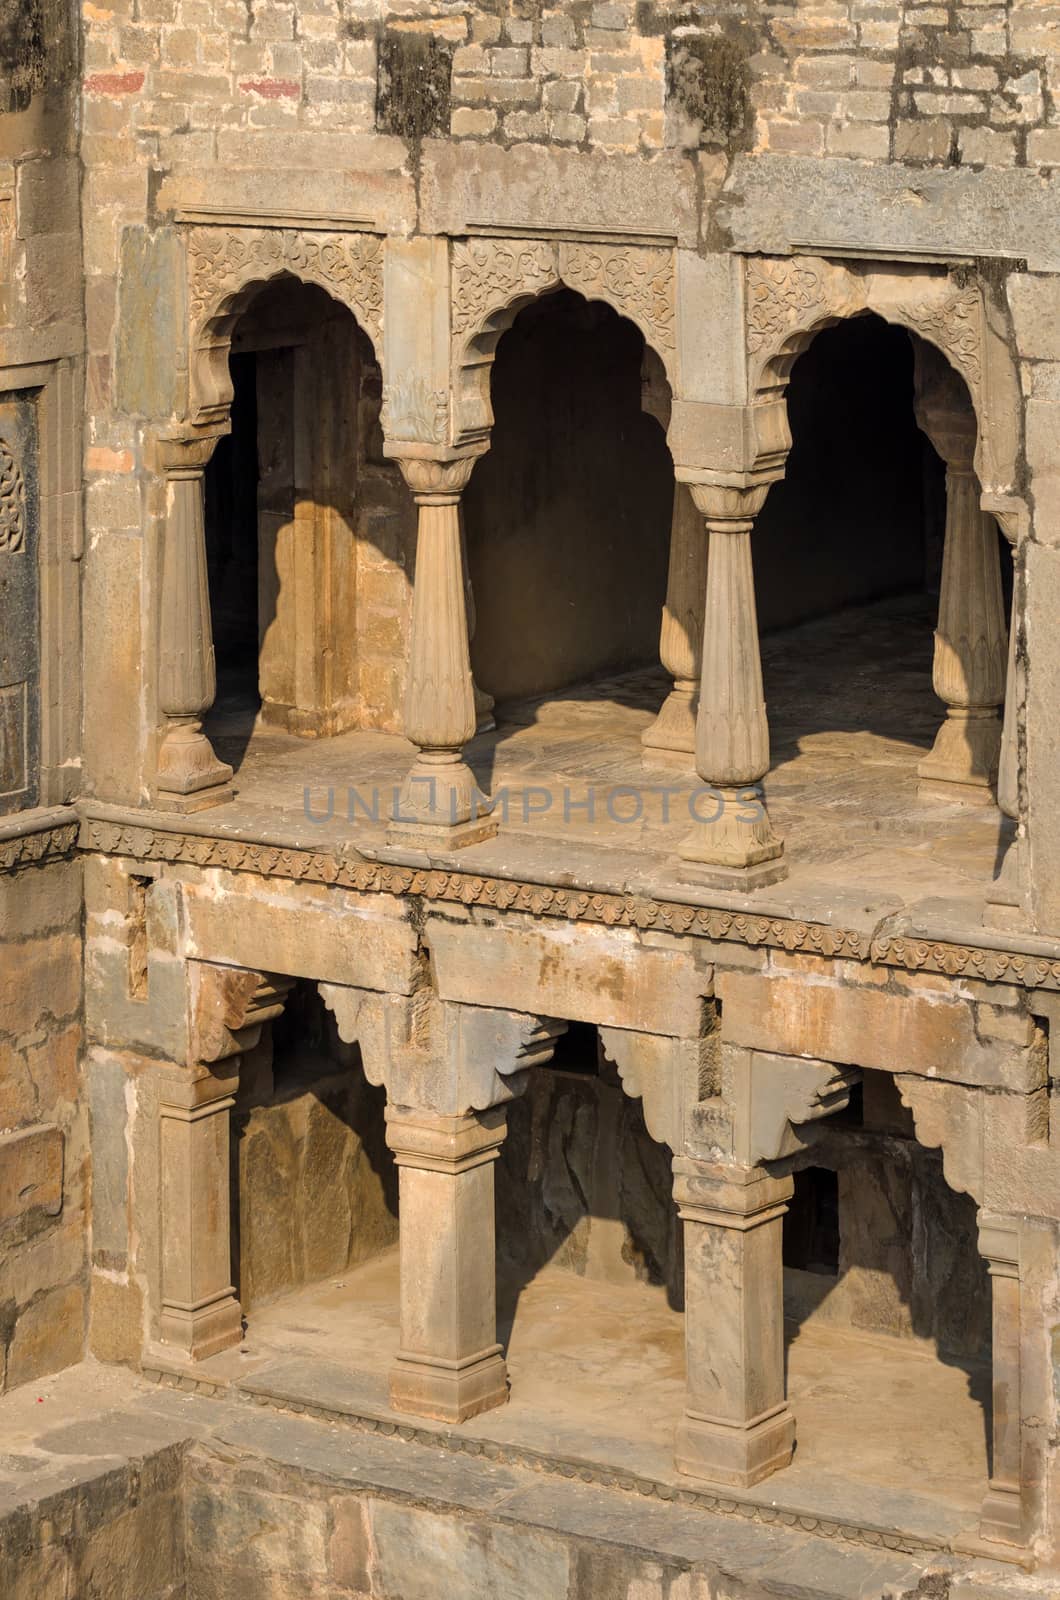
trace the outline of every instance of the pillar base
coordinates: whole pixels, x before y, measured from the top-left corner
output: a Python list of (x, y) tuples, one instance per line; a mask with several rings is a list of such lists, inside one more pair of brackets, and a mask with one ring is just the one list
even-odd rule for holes
[(695, 768), (695, 734), (697, 701), (694, 686), (676, 686), (667, 697), (655, 719), (645, 730), (641, 737), (646, 765), (663, 766), (693, 773)]
[(965, 804), (992, 805), (996, 803), (994, 793), (999, 762), (1002, 727), (997, 710), (968, 710), (951, 707), (937, 735), (932, 750), (918, 765), (918, 792), (923, 796), (946, 799)]
[(675, 1464), (682, 1473), (711, 1483), (747, 1489), (790, 1463), (794, 1451), (795, 1419), (786, 1404), (779, 1411), (748, 1425), (730, 1424), (688, 1412), (678, 1426), (675, 1450)]
[(497, 834), (498, 825), (495, 819), (485, 817), (451, 825), (438, 825), (392, 822), (387, 826), (387, 844), (442, 852), (455, 850), (492, 838)]
[(1025, 1542), (1023, 1527), (1023, 1511), (1020, 1492), (1018, 1487), (992, 1481), (983, 1502), (979, 1532), (982, 1539), (990, 1542), (1021, 1545)]
[(390, 1374), (389, 1387), (391, 1406), (398, 1411), (450, 1423), (460, 1423), (508, 1401), (508, 1377), (502, 1348), (499, 1344), (460, 1361), (449, 1362), (423, 1359), (400, 1351)]
[(163, 1343), (178, 1348), (193, 1361), (204, 1360), (242, 1342), (243, 1336), (242, 1310), (232, 1285), (218, 1295), (198, 1304), (182, 1305), (170, 1302), (163, 1305), (160, 1320), (160, 1336)]
[(490, 838), (498, 832), (498, 822), (494, 816), (480, 813), (479, 804), (483, 799), (470, 769), (456, 751), (421, 751), (420, 756), (406, 779), (387, 832), (387, 843), (429, 849), (452, 850)]
[(218, 759), (198, 722), (180, 724), (170, 728), (159, 747), (155, 785), (155, 804), (159, 809), (188, 814), (224, 803), (234, 798), (235, 790), (231, 782), (233, 769)]
[(773, 830), (760, 785), (749, 785), (738, 788), (714, 786), (690, 797), (690, 808), (699, 821), (697, 827), (680, 845), (678, 855), (689, 866), (682, 869), (682, 876), (693, 875), (696, 881), (727, 888), (754, 888), (778, 881), (786, 875), (787, 868), (783, 860), (783, 841)]

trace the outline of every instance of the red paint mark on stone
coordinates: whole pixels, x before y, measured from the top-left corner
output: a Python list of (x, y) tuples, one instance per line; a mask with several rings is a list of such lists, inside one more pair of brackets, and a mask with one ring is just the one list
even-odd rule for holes
[(85, 93), (110, 96), (136, 93), (144, 86), (145, 74), (141, 71), (132, 71), (125, 73), (101, 73), (88, 76), (84, 82)]
[(301, 96), (301, 85), (295, 80), (285, 80), (255, 79), (257, 80), (243, 80), (240, 84), (240, 89), (244, 92), (252, 92), (266, 99), (292, 98), (298, 100)]

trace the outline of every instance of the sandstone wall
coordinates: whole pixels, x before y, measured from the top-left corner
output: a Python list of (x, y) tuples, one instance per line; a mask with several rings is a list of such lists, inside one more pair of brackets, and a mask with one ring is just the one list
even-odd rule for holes
[(287, 1057), (274, 1080), (269, 1039), (243, 1062), (240, 1093), (233, 1116), (233, 1256), (243, 1311), (272, 1297), (339, 1273), (397, 1245), (397, 1174), (383, 1134), (384, 1093), (368, 1084), (359, 1068), (309, 1051)]
[(0, 1391), (76, 1362), (83, 1353), (87, 1318), (88, 1129), (80, 1094), (81, 994), (81, 872), (73, 851), (73, 816), (63, 806), (79, 787), (80, 418), (82, 407), (82, 295), (77, 144), (78, 38), (75, 9), (61, 0), (16, 0), (4, 7), (0, 29)]
[(16, 874), (0, 874), (0, 1160), (0, 1391), (76, 1362), (83, 1352), (87, 1319), (87, 1221), (90, 1185), (87, 1118), (81, 1097), (80, 1054), (81, 1032), (81, 873), (77, 862), (61, 862)]

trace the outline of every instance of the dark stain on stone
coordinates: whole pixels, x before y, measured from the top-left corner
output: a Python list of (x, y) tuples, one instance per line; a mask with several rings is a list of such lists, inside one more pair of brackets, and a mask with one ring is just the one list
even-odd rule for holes
[(449, 135), (452, 65), (452, 46), (435, 36), (397, 29), (387, 29), (380, 36), (378, 50), (376, 124), (379, 131), (400, 137), (417, 153), (426, 137)]
[(737, 149), (746, 143), (752, 120), (747, 46), (739, 36), (720, 35), (667, 37), (667, 91), (690, 119), (700, 125), (700, 145)]

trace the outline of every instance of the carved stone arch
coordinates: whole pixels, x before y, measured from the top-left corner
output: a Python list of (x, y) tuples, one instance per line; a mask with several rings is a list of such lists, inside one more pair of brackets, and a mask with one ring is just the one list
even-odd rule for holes
[(487, 438), (493, 422), (490, 388), (491, 370), (498, 342), (525, 306), (563, 286), (610, 307), (637, 327), (651, 350), (657, 355), (672, 387), (675, 380), (676, 334), (676, 294), (673, 250), (663, 247), (513, 239), (455, 239), (451, 253), (451, 311), (453, 387), (455, 399), (455, 443), (463, 444)]
[(870, 264), (848, 265), (816, 257), (748, 257), (744, 271), (749, 395), (755, 403), (782, 400), (793, 365), (820, 330), (871, 312), (923, 339), (938, 350), (966, 384), (977, 421), (976, 468), (984, 496), (1011, 496), (1018, 480), (1021, 404), (1018, 376), (994, 308), (979, 286), (961, 273), (904, 265), (884, 269)]
[(191, 226), (186, 234), (189, 332), (189, 419), (198, 430), (225, 432), (233, 391), (228, 360), (233, 329), (250, 302), (265, 285), (285, 277), (318, 286), (352, 313), (381, 361), (383, 304), (383, 238), (369, 233), (262, 227), (214, 226)]

